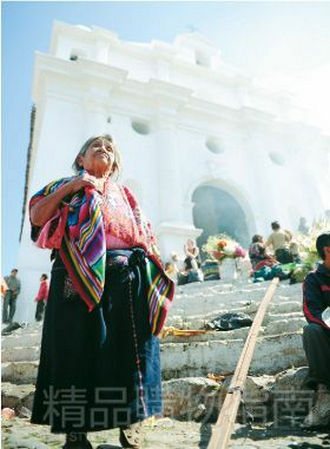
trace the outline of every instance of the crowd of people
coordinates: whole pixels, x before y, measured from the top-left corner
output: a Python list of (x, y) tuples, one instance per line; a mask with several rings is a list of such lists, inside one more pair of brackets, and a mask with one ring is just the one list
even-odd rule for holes
[(292, 233), (288, 230), (283, 230), (278, 221), (273, 221), (271, 225), (272, 232), (266, 241), (262, 235), (257, 234), (252, 237), (252, 241), (249, 248), (249, 255), (252, 266), (254, 270), (266, 265), (270, 266), (277, 263), (285, 264), (294, 262), (299, 263), (300, 259), (298, 244), (294, 241)]
[[(267, 240), (261, 235), (255, 234), (252, 238), (248, 253), (249, 262), (251, 263), (252, 272), (266, 266), (270, 267), (277, 264), (297, 263), (301, 262), (298, 245), (294, 239), (291, 231), (282, 229), (278, 221), (271, 222), (272, 231)], [(212, 280), (220, 278), (218, 266), (217, 262), (208, 260), (202, 262), (200, 252), (195, 240), (189, 238), (183, 248), (184, 257), (180, 257), (177, 252), (173, 251), (170, 256), (170, 260), (166, 262), (165, 267), (166, 273), (179, 285), (211, 279)], [(298, 230), (307, 234), (308, 230), (305, 218), (301, 217)]]
[[(278, 222), (275, 221), (271, 223), (272, 232), (266, 241), (262, 235), (255, 234), (252, 238), (248, 253), (251, 268), (255, 271), (265, 266), (270, 267), (279, 263), (284, 264), (293, 262), (297, 263), (301, 262), (298, 246), (289, 230), (283, 230)], [(210, 279), (220, 279), (219, 271), (216, 263), (209, 260), (202, 262), (200, 251), (194, 239), (189, 238), (183, 248), (183, 257), (180, 257), (176, 251), (172, 251), (170, 257), (169, 261), (165, 263), (165, 271), (166, 275), (179, 285), (195, 282), (200, 282)], [(16, 301), (21, 289), (21, 283), (17, 276), (18, 270), (14, 268), (9, 276), (2, 278), (1, 293), (3, 297), (2, 320), (3, 323), (12, 323), (16, 309)], [(35, 299), (36, 304), (35, 317), (35, 321), (42, 321), (48, 296), (49, 286), (48, 274), (42, 273), (40, 280), (40, 284), (38, 293)], [(305, 234), (308, 232), (308, 228), (306, 218), (301, 217), (299, 222), (298, 231)]]

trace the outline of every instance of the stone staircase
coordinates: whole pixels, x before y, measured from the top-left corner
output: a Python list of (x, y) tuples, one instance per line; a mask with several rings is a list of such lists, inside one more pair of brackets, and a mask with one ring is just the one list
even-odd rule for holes
[[(301, 366), (306, 364), (301, 338), (302, 328), (305, 323), (301, 308), (301, 284), (291, 285), (282, 281), (277, 288), (259, 335), (254, 357), (250, 369), (251, 374), (273, 374), (293, 366)], [(168, 336), (161, 340), (162, 373), (164, 379), (192, 376), (206, 376), (208, 372), (219, 373), (233, 372), (250, 328), (241, 328), (233, 331), (210, 331), (202, 335), (183, 337)], [(224, 284), (220, 281), (209, 281), (202, 284), (196, 283), (177, 287), (175, 299), (166, 324), (181, 329), (202, 329), (208, 321), (225, 312), (245, 312), (253, 318), (269, 285), (268, 282), (257, 284)], [(39, 355), (42, 324), (36, 323), (17, 330), (11, 335), (2, 337), (2, 379), (20, 384), (33, 383), (36, 377)]]
[[(249, 372), (254, 375), (273, 374), (294, 366), (298, 367), (306, 364), (301, 335), (303, 326), (306, 322), (302, 312), (302, 284), (289, 285), (287, 281), (280, 283), (272, 300), (260, 331), (253, 360)], [(187, 376), (206, 376), (208, 372), (219, 373), (233, 372), (250, 328), (241, 328), (233, 331), (210, 331), (203, 335), (184, 337), (169, 336), (163, 339), (161, 347), (162, 357), (163, 375), (165, 379)], [(255, 284), (223, 284), (218, 281), (210, 281), (204, 284), (190, 284), (177, 288), (175, 301), (172, 307), (166, 325), (184, 329), (199, 329), (204, 328), (206, 323), (217, 316), (229, 312), (245, 312), (253, 318), (270, 282)]]
[[(233, 373), (250, 328), (241, 328), (230, 331), (208, 331), (206, 334), (182, 337), (169, 335), (161, 340), (161, 351), (165, 414), (171, 416), (173, 409), (181, 410), (182, 401), (189, 401), (187, 409), (191, 411), (189, 417), (193, 418), (197, 414), (204, 396), (217, 398), (223, 394), (218, 383), (207, 378), (207, 373), (222, 374)], [(302, 284), (290, 285), (285, 281), (279, 284), (265, 318), (259, 335), (247, 385), (249, 391), (255, 392), (253, 397), (268, 394), (271, 385), (276, 385), (276, 374), (292, 367), (301, 367), (306, 364), (301, 337), (302, 329), (305, 323), (301, 308)], [(227, 312), (245, 312), (253, 318), (270, 283), (250, 284), (246, 283), (226, 284), (221, 281), (209, 281), (202, 284), (198, 283), (177, 287), (175, 300), (168, 316), (167, 325), (182, 329), (202, 329), (209, 320)], [(15, 331), (10, 335), (2, 337), (2, 384), (3, 405), (18, 409), (22, 406), (31, 408), (39, 358), (42, 323), (33, 323)], [(187, 390), (200, 392), (188, 396), (181, 394)], [(216, 415), (221, 401), (217, 400)], [(300, 373), (306, 373), (306, 369), (302, 367)], [(230, 379), (223, 386), (228, 387)], [(293, 377), (297, 376), (293, 370)]]

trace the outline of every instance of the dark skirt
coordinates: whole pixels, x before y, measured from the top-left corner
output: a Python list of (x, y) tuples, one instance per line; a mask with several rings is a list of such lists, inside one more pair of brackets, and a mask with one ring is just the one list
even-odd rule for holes
[(132, 250), (118, 250), (107, 252), (106, 284), (100, 305), (90, 313), (86, 305), (75, 291), (61, 259), (57, 256), (52, 269), (50, 290), (44, 319), (39, 367), (31, 419), (31, 423), (50, 425), (52, 433), (61, 433), (105, 430), (139, 421), (162, 412), (160, 360), (159, 339), (151, 334), (148, 318), (148, 309), (142, 265), (137, 262), (131, 266), (126, 266), (127, 258), (132, 255)]

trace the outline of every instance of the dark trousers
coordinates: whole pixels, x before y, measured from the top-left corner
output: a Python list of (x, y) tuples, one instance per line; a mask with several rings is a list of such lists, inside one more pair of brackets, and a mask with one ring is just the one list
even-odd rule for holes
[(330, 332), (321, 325), (314, 323), (310, 323), (303, 328), (303, 344), (306, 355), (308, 361), (309, 369), (308, 375), (304, 383), (306, 387), (316, 388), (318, 384), (326, 384), (330, 389)]
[(35, 316), (35, 320), (37, 321), (41, 321), (43, 318), (43, 316), (45, 304), (43, 300), (39, 300), (37, 303)]
[[(13, 293), (11, 290), (7, 290), (7, 291), (4, 298), (2, 316), (2, 322), (5, 323), (12, 322), (16, 309), (16, 302), (17, 298)], [(8, 307), (9, 309), (9, 314), (8, 311)]]
[(279, 263), (283, 264), (290, 263), (293, 261), (292, 254), (291, 256), (290, 250), (282, 248), (284, 249), (279, 249), (275, 251), (275, 256)]

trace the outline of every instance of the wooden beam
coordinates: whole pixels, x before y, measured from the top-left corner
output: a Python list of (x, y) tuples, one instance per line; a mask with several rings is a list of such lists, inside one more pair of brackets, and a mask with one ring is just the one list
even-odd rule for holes
[(228, 391), (223, 404), (217, 421), (213, 429), (211, 439), (207, 449), (226, 449), (230, 439), (236, 419), (237, 414), (245, 382), (253, 355), (258, 334), (264, 317), (269, 304), (273, 296), (280, 279), (275, 277), (271, 283), (264, 297), (261, 302), (252, 324), (251, 328), (246, 340), (238, 362)]

